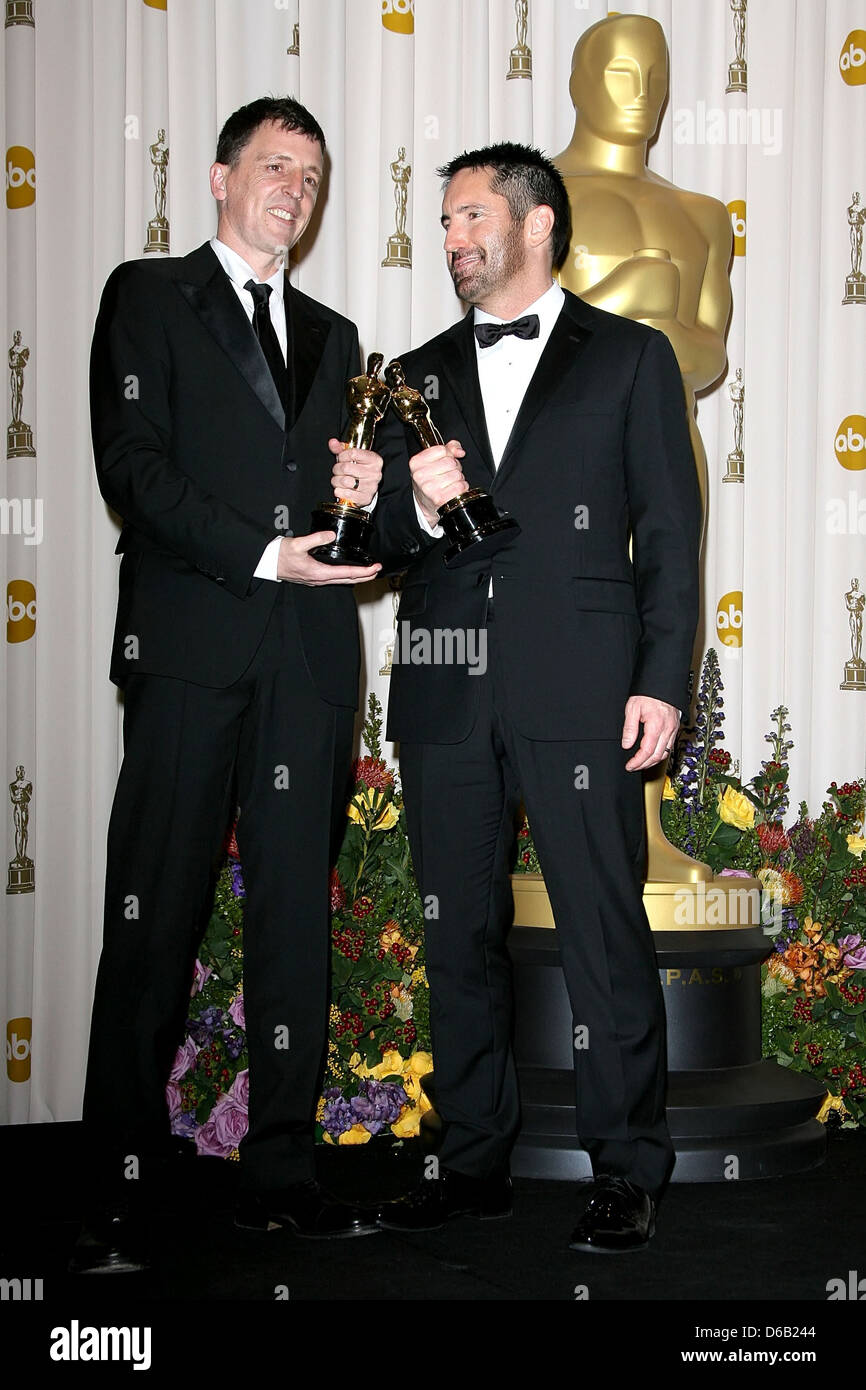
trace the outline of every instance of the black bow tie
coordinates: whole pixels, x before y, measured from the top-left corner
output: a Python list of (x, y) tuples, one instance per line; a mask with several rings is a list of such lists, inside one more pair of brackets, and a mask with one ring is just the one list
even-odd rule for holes
[(539, 337), (540, 325), (539, 316), (535, 314), (530, 314), (517, 319), (511, 322), (498, 324), (487, 322), (475, 325), (474, 331), (478, 343), (481, 348), (489, 347), (499, 341), (503, 336), (512, 335), (525, 340)]

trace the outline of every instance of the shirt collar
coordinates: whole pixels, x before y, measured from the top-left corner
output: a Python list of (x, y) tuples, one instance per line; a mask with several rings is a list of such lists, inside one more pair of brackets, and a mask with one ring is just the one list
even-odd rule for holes
[[(553, 281), (544, 294), (514, 317), (520, 318), (532, 313), (539, 314), (539, 336), (543, 341), (550, 332), (564, 305), (564, 293), (560, 285)], [(474, 323), (500, 323), (513, 321), (500, 318), (475, 307), (474, 312)]]
[[(258, 277), (252, 269), (237, 252), (214, 236), (210, 244), (222, 267), (230, 279), (240, 288), (244, 288), (247, 281), (251, 279), (259, 284)], [(270, 286), (273, 293), (282, 300), (284, 292), (284, 270), (281, 266), (268, 280), (261, 282)]]

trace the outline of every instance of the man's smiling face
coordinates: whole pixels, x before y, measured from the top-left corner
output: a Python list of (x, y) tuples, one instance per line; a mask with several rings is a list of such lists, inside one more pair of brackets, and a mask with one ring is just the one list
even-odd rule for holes
[(490, 188), (491, 169), (460, 169), (450, 180), (443, 199), (442, 224), (446, 231), (444, 243), (448, 267), (458, 296), (466, 302), (484, 308), (487, 302), (523, 271), (525, 263), (525, 250), (521, 225), (514, 222), (506, 199)]
[(211, 189), (219, 204), (218, 237), (238, 253), (262, 278), (268, 278), (261, 272), (271, 263), (270, 274), (298, 240), (308, 223), (315, 205), (323, 170), (323, 156), (318, 140), (297, 131), (287, 131), (274, 122), (265, 122), (257, 128), (233, 165), (214, 164), (211, 169)]

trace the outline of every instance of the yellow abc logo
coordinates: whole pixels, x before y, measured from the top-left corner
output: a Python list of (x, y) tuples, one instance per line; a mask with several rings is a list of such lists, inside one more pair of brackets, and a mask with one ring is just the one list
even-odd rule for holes
[(849, 85), (861, 85), (866, 83), (866, 31), (859, 29), (851, 31), (845, 40), (839, 57), (839, 68), (843, 81)]
[(149, 7), (165, 11), (167, 8), (167, 0), (144, 0), (145, 5)]
[(36, 626), (36, 589), (28, 580), (11, 580), (7, 587), (7, 643), (17, 643), (26, 641), (34, 635)]
[(839, 464), (844, 468), (851, 471), (858, 471), (866, 468), (866, 417), (862, 415), (851, 415), (844, 418), (838, 428), (834, 442), (835, 453)]
[(27, 1017), (11, 1019), (7, 1024), (6, 1051), (7, 1075), (9, 1080), (15, 1082), (25, 1082), (30, 1079), (31, 1069), (31, 1053), (32, 1019)]
[(728, 647), (742, 647), (743, 607), (743, 598), (742, 591), (732, 591), (722, 596), (717, 607), (716, 624), (719, 640)]
[(382, 12), (382, 22), (384, 27), (397, 33), (408, 34), (414, 33), (414, 0), (381, 0)]
[(733, 248), (735, 256), (744, 256), (746, 252), (746, 204), (744, 200), (738, 199), (726, 204), (730, 217), (733, 234)]
[(32, 205), (36, 197), (36, 175), (34, 154), (27, 147), (11, 146), (6, 151), (6, 202), (8, 208), (14, 209)]

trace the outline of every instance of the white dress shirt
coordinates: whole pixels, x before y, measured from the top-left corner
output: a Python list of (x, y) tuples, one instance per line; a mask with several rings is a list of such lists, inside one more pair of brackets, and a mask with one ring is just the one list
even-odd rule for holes
[[(253, 296), (244, 286), (251, 278), (254, 282), (268, 284), (272, 291), (269, 297), (268, 307), (271, 319), (284, 359), (287, 360), (287, 330), (284, 299), (284, 270), (281, 266), (268, 280), (259, 282), (258, 277), (249, 265), (231, 248), (216, 238), (212, 238), (210, 244), (222, 267), (226, 273), (251, 325), (254, 312)], [(278, 535), (268, 543), (254, 572), (254, 577), (276, 581), (280, 543), (282, 537)]]
[[(558, 284), (553, 283), (544, 294), (515, 317), (536, 313), (539, 318), (539, 336), (533, 339), (522, 339), (512, 334), (504, 336), (492, 346), (483, 348), (474, 339), (479, 381), (494, 468), (498, 468), (526, 391), (564, 303), (564, 292)], [(439, 538), (444, 534), (441, 525), (431, 526), (424, 516), (416, 498), (416, 512), (421, 526), (427, 534)], [(474, 324), (508, 322), (476, 307), (474, 311)]]

